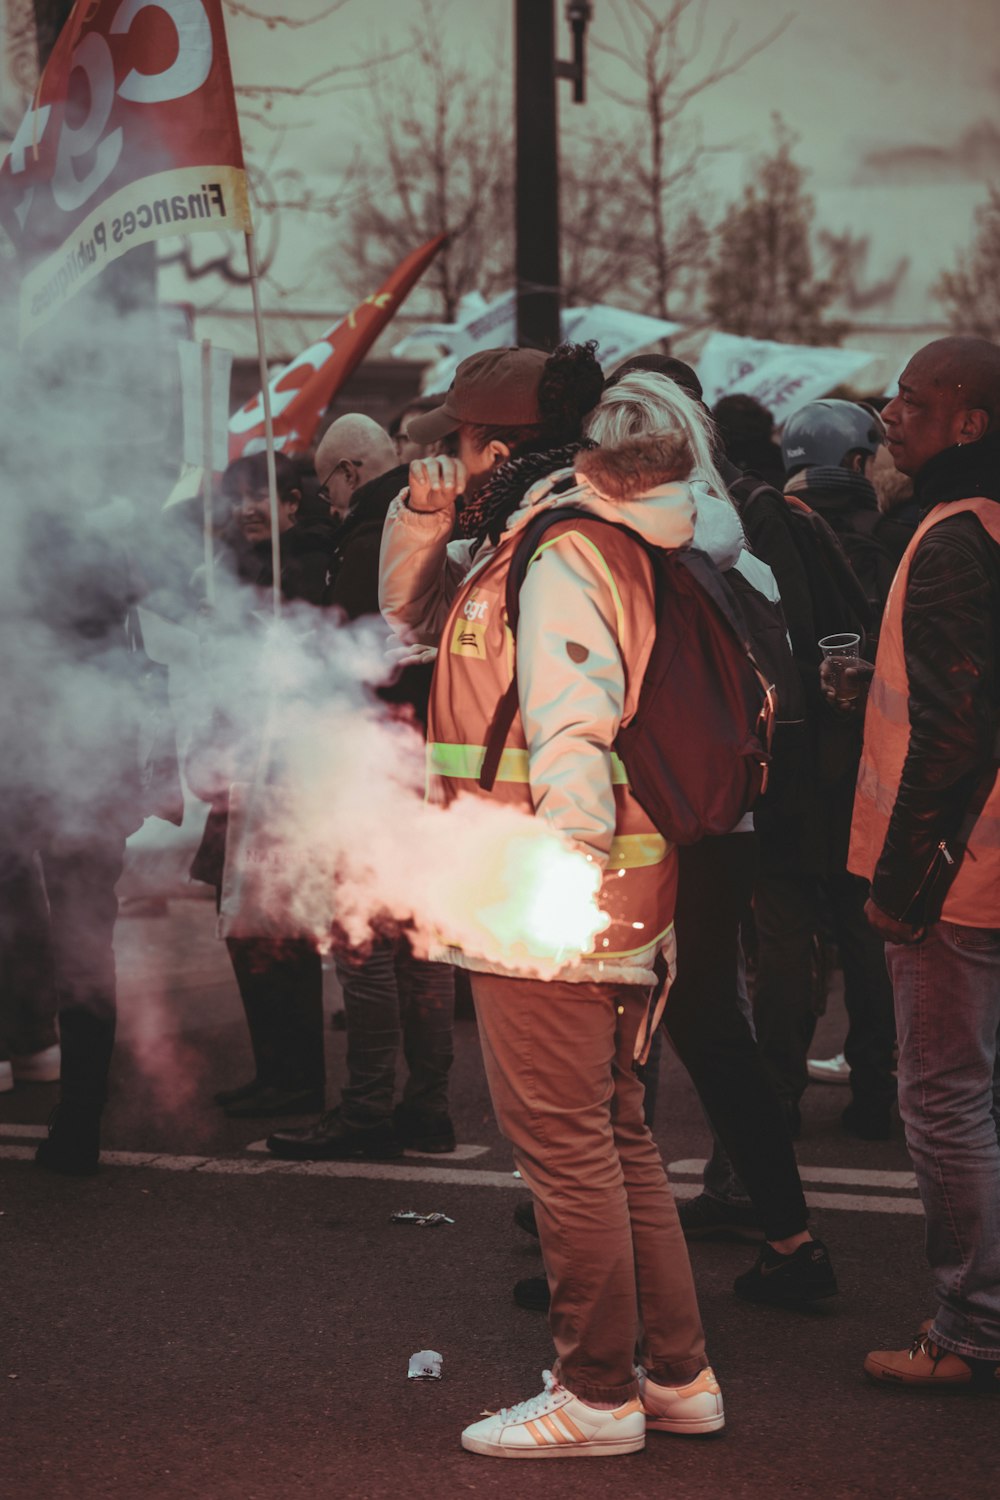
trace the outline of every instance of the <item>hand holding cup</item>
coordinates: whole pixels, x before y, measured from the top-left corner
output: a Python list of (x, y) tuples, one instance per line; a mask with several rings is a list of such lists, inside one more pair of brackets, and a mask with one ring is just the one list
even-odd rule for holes
[(822, 638), (818, 643), (824, 657), (820, 665), (820, 684), (825, 698), (836, 711), (842, 714), (853, 714), (863, 708), (862, 685), (866, 687), (874, 669), (870, 663), (862, 662), (859, 657), (860, 636), (855, 633), (844, 632)]

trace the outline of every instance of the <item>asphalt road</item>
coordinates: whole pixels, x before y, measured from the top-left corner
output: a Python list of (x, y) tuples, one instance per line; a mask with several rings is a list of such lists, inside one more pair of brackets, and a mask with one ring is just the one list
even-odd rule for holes
[[(752, 1262), (752, 1246), (696, 1245), (693, 1257), (711, 1356), (726, 1395), (727, 1431), (715, 1439), (679, 1439), (651, 1433), (643, 1455), (563, 1465), (501, 1462), (463, 1453), (457, 1435), (481, 1410), (535, 1395), (552, 1354), (544, 1319), (512, 1305), (511, 1283), (540, 1269), (536, 1248), (510, 1221), (520, 1190), (489, 1110), (473, 1020), (459, 1021), (453, 1104), (461, 1147), (455, 1159), (408, 1157), (399, 1165), (302, 1166), (275, 1163), (253, 1148), (267, 1130), (260, 1122), (229, 1122), (208, 1102), (213, 1090), (247, 1075), (249, 1053), (225, 953), (213, 939), (211, 904), (186, 899), (161, 918), (123, 917), (118, 927), (122, 1028), (106, 1136), (108, 1163), (97, 1178), (71, 1182), (37, 1171), (29, 1157), (55, 1099), (51, 1086), (21, 1086), (0, 1100), (0, 1494), (15, 1500), (187, 1500), (302, 1500), (325, 1497), (543, 1496), (571, 1485), (581, 1500), (636, 1491), (698, 1500), (772, 1496), (970, 1499), (996, 1494), (1000, 1452), (1000, 1400), (873, 1388), (860, 1369), (868, 1348), (902, 1346), (931, 1305), (919, 1214), (902, 1138), (870, 1145), (847, 1139), (836, 1121), (847, 1092), (819, 1084), (808, 1091), (799, 1158), (820, 1231), (831, 1247), (843, 1293), (811, 1316), (746, 1306), (731, 1295), (732, 1278)], [(657, 1132), (679, 1194), (692, 1193), (709, 1138), (685, 1076), (671, 1057), (665, 1061)], [(445, 1211), (455, 1225), (426, 1230), (389, 1222), (396, 1208)], [(409, 1355), (427, 1347), (442, 1353), (442, 1380), (408, 1381)], [(839, 1051), (843, 1016), (834, 997), (817, 1039), (819, 1052)], [(330, 1101), (343, 1074), (344, 1034), (329, 1033)]]

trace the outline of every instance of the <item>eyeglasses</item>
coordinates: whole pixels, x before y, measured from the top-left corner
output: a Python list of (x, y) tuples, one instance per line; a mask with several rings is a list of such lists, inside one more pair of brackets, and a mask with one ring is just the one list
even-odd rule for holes
[(337, 472), (342, 468), (348, 469), (353, 468), (359, 471), (363, 466), (364, 460), (349, 460), (345, 459), (337, 462), (317, 489), (316, 494), (317, 498), (326, 503), (332, 505), (333, 499), (328, 490), (329, 483)]

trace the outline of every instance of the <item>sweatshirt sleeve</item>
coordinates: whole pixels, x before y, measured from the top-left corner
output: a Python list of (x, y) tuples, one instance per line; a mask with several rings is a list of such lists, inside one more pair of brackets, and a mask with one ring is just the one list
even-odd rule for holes
[(436, 646), (458, 587), (471, 566), (471, 543), (464, 540), (451, 542), (451, 512), (417, 512), (409, 510), (404, 502), (408, 492), (404, 490), (390, 505), (383, 530), (379, 564), (379, 605), (390, 627), (409, 643)]

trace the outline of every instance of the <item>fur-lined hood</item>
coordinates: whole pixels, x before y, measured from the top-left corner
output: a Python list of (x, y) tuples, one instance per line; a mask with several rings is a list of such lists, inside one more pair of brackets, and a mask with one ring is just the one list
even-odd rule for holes
[(721, 569), (734, 565), (745, 542), (738, 516), (730, 501), (713, 493), (703, 482), (686, 480), (693, 466), (693, 456), (685, 436), (658, 434), (628, 440), (620, 445), (588, 449), (578, 454), (574, 470), (561, 470), (532, 487), (508, 521), (507, 534), (520, 529), (539, 509), (571, 504), (603, 519), (628, 526), (653, 544), (670, 549), (692, 545), (704, 550)]

